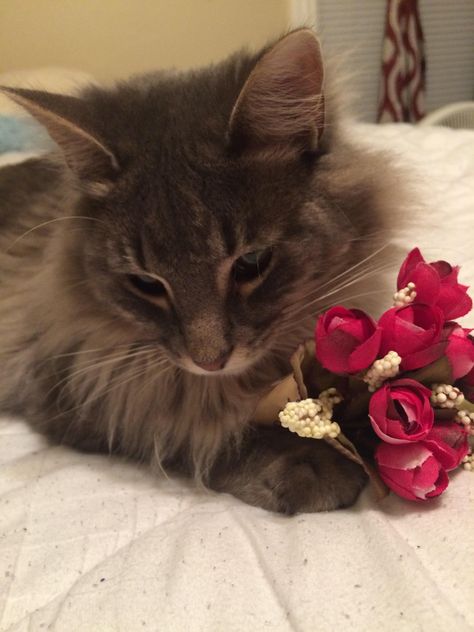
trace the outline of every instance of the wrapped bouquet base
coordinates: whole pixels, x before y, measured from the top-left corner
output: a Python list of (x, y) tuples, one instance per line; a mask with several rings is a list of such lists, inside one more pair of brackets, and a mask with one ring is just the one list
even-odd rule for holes
[(461, 466), (466, 470), (474, 470), (470, 440), (474, 435), (474, 341), (469, 330), (453, 320), (468, 313), (473, 306), (466, 287), (458, 282), (459, 269), (443, 261), (427, 263), (417, 248), (408, 255), (400, 270), (393, 305), (376, 321), (362, 311), (335, 306), (318, 318), (314, 340), (303, 343), (291, 358), (292, 374), (280, 382), (261, 401), (255, 413), (256, 423), (277, 423), (308, 440), (323, 440), (365, 469), (379, 497), (385, 496), (389, 490), (409, 500), (424, 501), (440, 495), (449, 485), (448, 472)]

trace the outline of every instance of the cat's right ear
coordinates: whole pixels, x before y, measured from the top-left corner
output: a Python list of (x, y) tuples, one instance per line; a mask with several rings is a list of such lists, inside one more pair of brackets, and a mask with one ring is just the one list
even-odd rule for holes
[(250, 74), (241, 91), (232, 112), (229, 125), (229, 138), (231, 147), (238, 151), (258, 155), (277, 155), (316, 150), (324, 127), (324, 97), (323, 92), (324, 70), (320, 45), (316, 36), (310, 29), (305, 28), (292, 32), (284, 37), (263, 54)]
[(26, 110), (41, 124), (45, 127), (50, 136), (60, 148), (69, 167), (86, 189), (99, 195), (105, 193), (110, 187), (119, 170), (119, 166), (116, 158), (113, 153), (94, 132), (86, 105), (80, 98), (34, 90), (5, 87), (0, 87), (0, 91)]

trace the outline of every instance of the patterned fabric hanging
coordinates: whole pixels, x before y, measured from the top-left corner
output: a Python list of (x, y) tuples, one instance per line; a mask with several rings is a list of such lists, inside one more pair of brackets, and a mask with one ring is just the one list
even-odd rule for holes
[(418, 8), (418, 0), (387, 0), (387, 14), (383, 47), (383, 57), (381, 83), (377, 122), (391, 122), (396, 121), (415, 122), (421, 119), (425, 114), (424, 104), (425, 90), (425, 63), (423, 33)]

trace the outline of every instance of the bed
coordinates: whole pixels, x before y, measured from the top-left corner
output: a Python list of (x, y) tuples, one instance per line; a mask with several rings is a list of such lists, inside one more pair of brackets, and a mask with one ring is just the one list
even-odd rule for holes
[[(368, 488), (354, 507), (331, 513), (282, 517), (245, 505), (230, 496), (198, 491), (187, 482), (154, 478), (147, 470), (108, 456), (91, 456), (48, 444), (20, 419), (0, 418), (0, 629), (4, 632), (54, 630), (71, 632), (156, 630), (186, 632), (255, 630), (325, 632), (336, 630), (474, 631), (474, 528), (474, 473), (459, 471), (452, 476), (452, 485), (441, 498), (426, 504), (413, 504), (392, 496), (377, 504)], [(415, 178), (423, 205), (409, 229), (400, 230), (392, 239), (406, 249), (418, 244), (430, 259), (442, 257), (463, 264), (462, 281), (474, 284), (474, 132), (405, 125), (357, 125), (352, 131), (359, 141), (375, 147), (391, 148)], [(25, 158), (21, 151), (2, 156), (3, 164)]]

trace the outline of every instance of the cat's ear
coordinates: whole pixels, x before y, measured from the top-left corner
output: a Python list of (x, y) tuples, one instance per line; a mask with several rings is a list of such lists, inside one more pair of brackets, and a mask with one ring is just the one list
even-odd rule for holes
[(5, 87), (1, 87), (0, 91), (26, 110), (41, 124), (45, 127), (51, 137), (60, 148), (69, 167), (86, 186), (97, 191), (106, 189), (118, 173), (118, 163), (113, 153), (93, 132), (87, 105), (80, 98), (34, 90)]
[(315, 151), (324, 127), (324, 104), (323, 87), (324, 71), (320, 44), (314, 33), (309, 29), (300, 29), (289, 34), (279, 41), (262, 56), (249, 76), (236, 102), (231, 115), (229, 127), (229, 137), (231, 145), (238, 150), (243, 151), (271, 153), (276, 152)]

